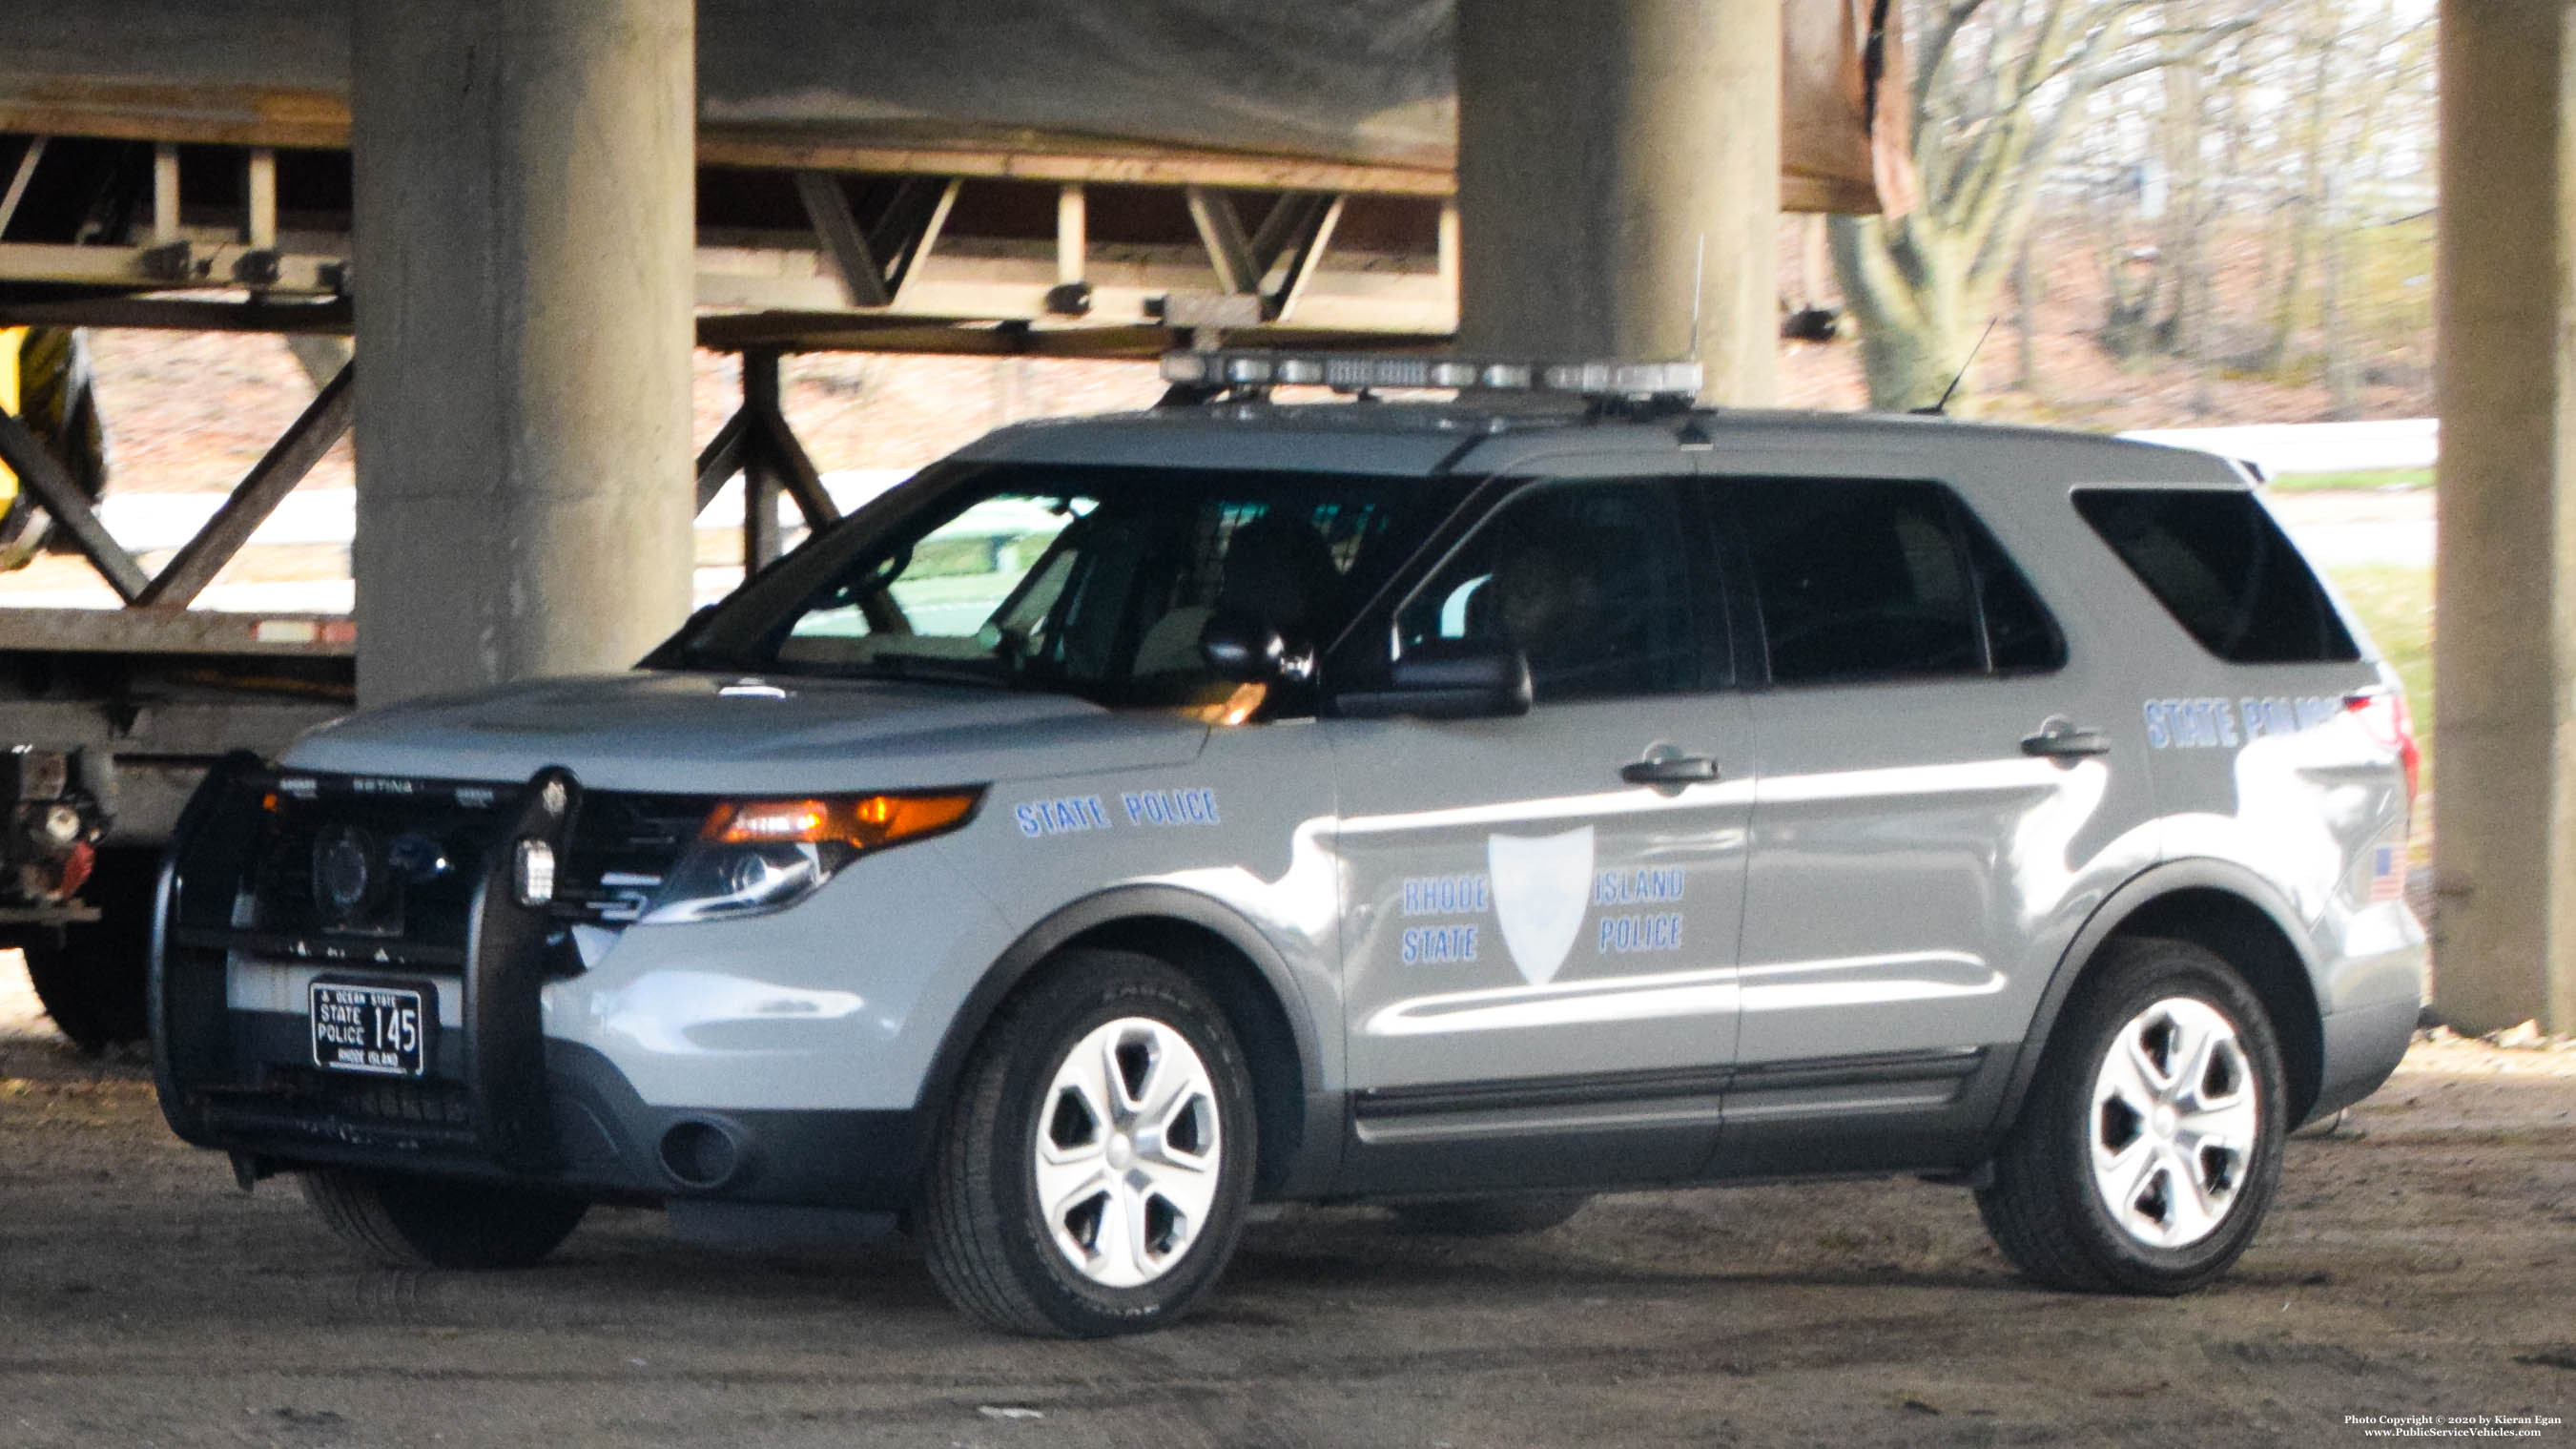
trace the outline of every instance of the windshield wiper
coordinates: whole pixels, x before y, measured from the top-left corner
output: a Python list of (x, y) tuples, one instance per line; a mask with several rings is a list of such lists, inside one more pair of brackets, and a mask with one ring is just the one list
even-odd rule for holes
[(885, 654), (875, 656), (861, 663), (833, 668), (828, 672), (859, 678), (878, 678), (906, 682), (959, 683), (1009, 689), (1016, 681), (1007, 673), (965, 662), (920, 655)]

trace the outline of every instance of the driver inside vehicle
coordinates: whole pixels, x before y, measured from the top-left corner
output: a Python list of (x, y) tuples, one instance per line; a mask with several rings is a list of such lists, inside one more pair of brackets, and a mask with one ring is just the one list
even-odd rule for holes
[(1235, 528), (1227, 542), (1219, 586), (1212, 604), (1183, 604), (1168, 611), (1147, 631), (1137, 651), (1133, 675), (1179, 674), (1204, 675), (1207, 669), (1198, 649), (1201, 634), (1210, 619), (1226, 611), (1244, 611), (1279, 633), (1292, 656), (1321, 647), (1326, 626), (1333, 618), (1341, 577), (1325, 539), (1310, 522), (1274, 509)]

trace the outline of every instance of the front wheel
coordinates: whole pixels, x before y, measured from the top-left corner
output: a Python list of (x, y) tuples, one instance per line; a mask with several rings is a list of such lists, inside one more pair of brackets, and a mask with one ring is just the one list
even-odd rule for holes
[(2284, 1132), (2284, 1077), (2276, 1035), (2262, 1004), (2223, 959), (2191, 942), (2135, 937), (2112, 943), (2073, 1001), (2043, 1060), (2020, 1121), (1996, 1159), (1993, 1184), (1977, 1193), (1981, 1214), (1996, 1243), (2024, 1274), (2051, 1287), (2169, 1295), (2200, 1288), (2230, 1268), (2260, 1225), (2278, 1180)]
[(500, 1269), (532, 1266), (564, 1242), (585, 1215), (589, 1204), (581, 1198), (518, 1188), (377, 1174), (335, 1168), (306, 1171), (301, 1180), (307, 1203), (345, 1240), (382, 1265), (400, 1268)]
[(1038, 1336), (1097, 1337), (1152, 1329), (1183, 1315), (1215, 1284), (1239, 1237), (1256, 1157), (1253, 1091), (1247, 1066), (1223, 1016), (1188, 977), (1158, 960), (1126, 952), (1070, 952), (995, 1017), (971, 1056), (926, 1177), (919, 1216), (932, 1275), (954, 1304), (998, 1328)]

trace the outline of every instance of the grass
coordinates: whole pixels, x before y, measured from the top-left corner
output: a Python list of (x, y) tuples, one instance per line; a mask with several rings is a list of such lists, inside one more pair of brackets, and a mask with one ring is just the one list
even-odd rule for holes
[(2433, 576), (2429, 569), (2399, 565), (2351, 565), (2328, 571), (2336, 589), (2357, 614), (2383, 656), (2394, 665), (2403, 681), (2423, 759), (2427, 782), (2432, 771), (2434, 707), (2432, 654), (2433, 636)]
[(2434, 475), (2430, 468), (2400, 468), (2337, 472), (2288, 474), (2273, 478), (2268, 485), (2273, 491), (2288, 492), (2423, 490), (2433, 487)]

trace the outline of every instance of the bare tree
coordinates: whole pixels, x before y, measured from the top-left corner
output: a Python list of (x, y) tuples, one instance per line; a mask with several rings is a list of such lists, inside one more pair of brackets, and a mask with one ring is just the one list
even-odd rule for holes
[(1830, 238), (1839, 281), (1860, 331), (1871, 404), (1884, 408), (1915, 407), (1935, 401), (1958, 373), (2020, 251), (2043, 175), (2093, 97), (2107, 87), (2167, 66), (2196, 62), (2218, 42), (2254, 23), (2250, 14), (2204, 22), (2194, 0), (1912, 0), (1908, 18), (1920, 41), (1913, 79), (1915, 160), (1922, 176), (1922, 203), (1902, 218), (1833, 218)]

